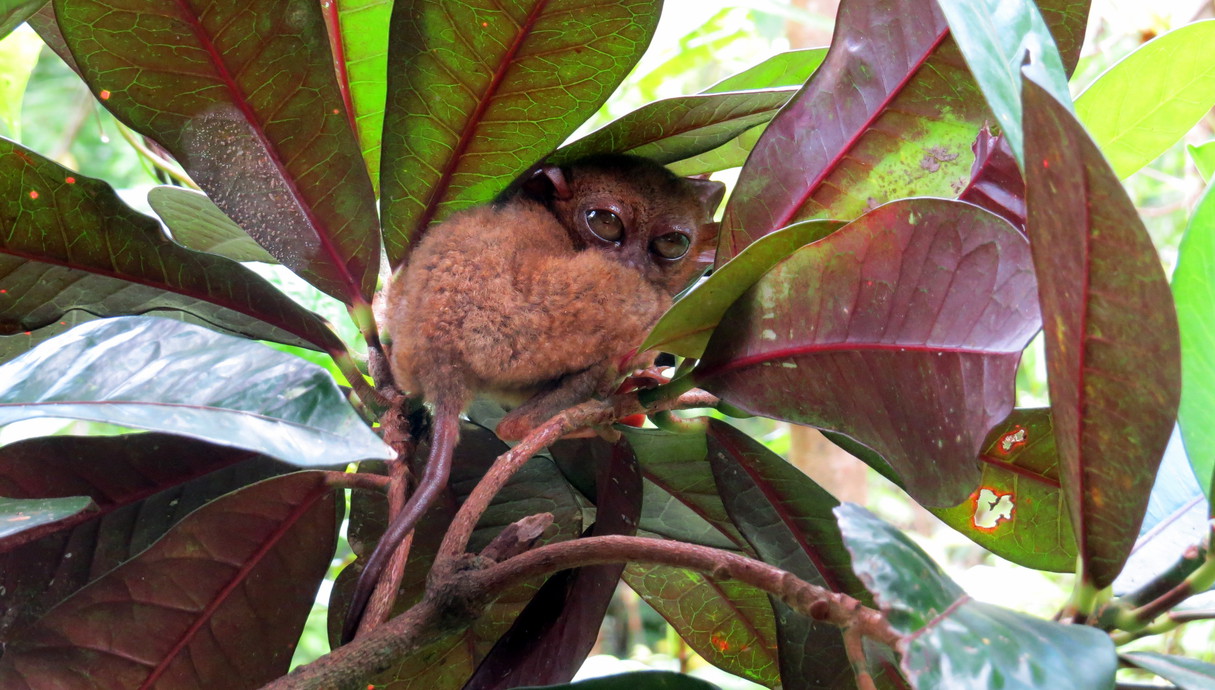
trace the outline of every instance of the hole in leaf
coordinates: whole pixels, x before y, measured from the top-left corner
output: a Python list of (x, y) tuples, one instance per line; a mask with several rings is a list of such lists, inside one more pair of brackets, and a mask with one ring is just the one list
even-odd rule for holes
[(979, 492), (975, 502), (975, 509), (973, 517), (973, 524), (976, 529), (988, 531), (993, 530), (1002, 522), (1011, 519), (1015, 506), (1012, 494), (999, 494), (987, 488), (983, 488)]

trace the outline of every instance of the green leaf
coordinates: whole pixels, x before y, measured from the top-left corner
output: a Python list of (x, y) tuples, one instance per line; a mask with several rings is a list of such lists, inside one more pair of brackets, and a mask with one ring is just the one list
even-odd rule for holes
[(951, 508), (930, 508), (931, 512), (953, 528), (993, 553), (1025, 567), (1058, 572), (1072, 572), (1075, 567), (1077, 552), (1066, 503), (1059, 481), (1059, 465), (1049, 409), (1013, 410), (1011, 416), (990, 432), (980, 456), (982, 474), (978, 486), (966, 502)]
[(1182, 390), (1178, 418), (1186, 451), (1200, 484), (1209, 499), (1215, 475), (1215, 429), (1210, 422), (1210, 413), (1215, 407), (1215, 318), (1215, 185), (1210, 185), (1196, 206), (1180, 245), (1177, 266), (1172, 279), (1172, 288), (1180, 333)]
[[(347, 106), (354, 124), (354, 130), (374, 189), (379, 190), (380, 161), (388, 65), (389, 26), (392, 4), (392, 0), (343, 0), (339, 2), (320, 3), (328, 21), (335, 17), (340, 39), (334, 52), (339, 68), (339, 85), (348, 99)], [(330, 24), (332, 42), (334, 25)]]
[(1178, 141), (1215, 105), (1215, 52), (1210, 49), (1215, 43), (1215, 19), (1187, 25), (1163, 35), (1141, 46), (1097, 78), (1075, 101), (1076, 116), (1083, 123), (1119, 178), (1125, 178), (1149, 163)]
[(371, 300), (379, 269), (379, 246), (374, 194), (337, 85), (331, 51), (319, 3), (312, 0), (252, 0), (235, 6), (226, 0), (190, 0), (166, 5), (156, 0), (137, 0), (122, 7), (121, 16), (139, 16), (139, 21), (119, 21), (108, 0), (55, 0), (55, 11), (62, 33), (94, 95), (119, 119), (165, 146), (216, 204), (284, 264), (322, 290), (348, 304)]
[(755, 89), (767, 89), (788, 86), (799, 86), (805, 83), (824, 61), (828, 48), (812, 48), (788, 51), (774, 55), (754, 66), (716, 83), (700, 92), (706, 94)]
[(332, 558), (339, 520), (334, 490), (326, 485), (322, 472), (299, 472), (251, 485), (212, 502), (191, 514), (145, 551), (77, 592), (8, 643), (0, 663), (0, 686), (7, 688), (152, 687), (230, 688), (259, 686), (284, 674), (320, 584)]
[(674, 304), (653, 328), (640, 350), (644, 351), (655, 349), (691, 358), (700, 358), (712, 333), (729, 307), (774, 265), (799, 248), (823, 238), (843, 226), (843, 221), (819, 220), (798, 223), (761, 238), (717, 270), (706, 280), (697, 285)]
[[(42, 41), (29, 27), (11, 32), (0, 41), (0, 131), (15, 139), (21, 139), (21, 108), (26, 87), (43, 45)], [(0, 30), (0, 37), (5, 33)]]
[(125, 206), (107, 183), (78, 175), (12, 142), (0, 139), (0, 334), (13, 336), (69, 320), (68, 312), (107, 316), (163, 311), (178, 312), (191, 319), (235, 334), (339, 353), (346, 348), (322, 319), (301, 307), (251, 271), (229, 260), (184, 249), (168, 241), (156, 221)]
[(278, 263), (238, 225), (229, 218), (204, 194), (173, 186), (160, 186), (148, 191), (148, 203), (168, 228), (174, 241), (189, 249), (218, 255), (236, 261), (253, 261), (269, 263)]
[(1155, 476), (1174, 424), (1182, 383), (1177, 318), (1162, 265), (1131, 200), (1101, 154), (1066, 107), (1031, 80), (1025, 80), (1025, 125), (1027, 225), (1038, 283), (1046, 347), (1048, 379), (1062, 484), (1086, 577), (1098, 590), (1109, 585), (1120, 571), (1136, 539)]
[(76, 496), (60, 498), (16, 499), (0, 497), (0, 540), (6, 539), (21, 532), (53, 523), (81, 512), (93, 505), (93, 501), (88, 496)]
[(89, 420), (192, 437), (222, 445), (256, 451), (296, 465), (337, 465), (364, 459), (389, 459), (394, 453), (359, 419), (327, 373), (314, 365), (248, 340), (220, 334), (197, 326), (151, 317), (125, 317), (89, 322), (51, 340), (0, 367), (0, 425), (32, 418), (65, 418)]
[(767, 123), (752, 128), (713, 150), (672, 163), (667, 166), (675, 175), (686, 176), (707, 174), (730, 168), (742, 166), (767, 127)]
[(856, 573), (873, 594), (890, 624), (902, 638), (903, 656), (900, 664), (916, 688), (977, 688), (998, 687), (1052, 689), (1056, 688), (1113, 689), (1117, 659), (1112, 642), (1105, 632), (1087, 626), (1058, 624), (971, 599), (909, 537), (857, 505), (843, 504), (835, 512)]
[(1215, 665), (1190, 658), (1149, 652), (1131, 652), (1120, 655), (1121, 659), (1132, 665), (1149, 671), (1173, 683), (1182, 690), (1212, 690), (1215, 686)]
[(46, 4), (47, 0), (1, 0), (0, 5), (0, 40), (5, 37), (28, 18)]
[(664, 164), (705, 153), (721, 146), (752, 128), (767, 123), (792, 95), (793, 90), (763, 90), (750, 92), (683, 96), (650, 103), (555, 152), (549, 161), (560, 164), (594, 153), (624, 153), (646, 157)]
[(1030, 0), (940, 0), (940, 6), (949, 22), (951, 32), (993, 112), (1021, 167), (1025, 170), (1024, 135), (1021, 123), (1022, 71), (1070, 109), (1071, 98), (1062, 61), (1054, 39), (1034, 2)]
[(391, 57), (382, 155), (381, 194), (385, 244), (391, 265), (399, 264), (421, 232), (454, 211), (489, 200), (525, 169), (555, 148), (602, 104), (636, 62), (651, 39), (661, 6), (657, 0), (604, 1), (548, 0), (410, 0), (394, 5), (389, 48)]
[(1210, 182), (1215, 174), (1215, 139), (1199, 145), (1188, 145), (1188, 150), (1204, 182)]

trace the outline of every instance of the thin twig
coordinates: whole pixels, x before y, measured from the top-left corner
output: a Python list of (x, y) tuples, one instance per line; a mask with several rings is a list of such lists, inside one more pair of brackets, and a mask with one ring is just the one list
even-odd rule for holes
[(385, 476), (366, 473), (355, 473), (335, 471), (324, 471), (325, 480), (328, 485), (335, 488), (371, 490), (383, 493), (387, 491), (389, 486), (389, 478)]
[(693, 390), (671, 399), (661, 400), (645, 409), (638, 400), (637, 393), (618, 395), (603, 401), (591, 400), (559, 413), (532, 431), (519, 444), (498, 458), (457, 512), (446, 534), (436, 557), (436, 566), (444, 563), (447, 568), (464, 553), (475, 526), (493, 498), (512, 476), (532, 457), (542, 449), (569, 433), (589, 426), (607, 423), (632, 414), (698, 407), (713, 407), (718, 399), (703, 391)]

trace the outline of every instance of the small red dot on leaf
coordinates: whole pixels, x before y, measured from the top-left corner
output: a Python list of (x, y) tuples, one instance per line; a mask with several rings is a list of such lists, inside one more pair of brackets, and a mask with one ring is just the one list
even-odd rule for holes
[(105, 100), (109, 100), (111, 93), (109, 90), (102, 90), (99, 94), (100, 99)]
[(1049, 168), (1049, 160), (1047, 159), (1043, 159), (1042, 162), (1042, 167), (1045, 168)]
[(332, 111), (333, 114), (339, 114), (339, 109), (335, 108)]
[(7, 292), (7, 290), (5, 289), (0, 289), (0, 294), (6, 294)]
[(29, 197), (32, 199), (36, 199), (39, 198), (39, 193), (35, 190), (31, 190), (29, 193)]
[(488, 27), (488, 22), (482, 22), (481, 24), (483, 28)]
[(76, 180), (74, 177), (70, 176), (64, 179), (67, 184), (75, 184)]

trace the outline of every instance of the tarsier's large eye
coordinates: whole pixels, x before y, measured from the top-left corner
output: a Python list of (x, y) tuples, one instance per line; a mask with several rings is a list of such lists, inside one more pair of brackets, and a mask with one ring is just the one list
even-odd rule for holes
[(624, 236), (624, 225), (620, 218), (613, 212), (600, 209), (593, 209), (586, 212), (586, 220), (592, 232), (602, 239), (612, 242), (619, 242)]
[(679, 259), (687, 253), (690, 245), (690, 237), (682, 232), (671, 232), (653, 239), (650, 244), (650, 251), (662, 258), (670, 260)]

